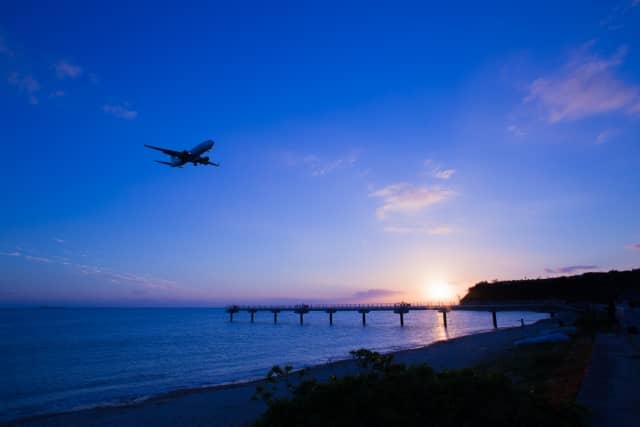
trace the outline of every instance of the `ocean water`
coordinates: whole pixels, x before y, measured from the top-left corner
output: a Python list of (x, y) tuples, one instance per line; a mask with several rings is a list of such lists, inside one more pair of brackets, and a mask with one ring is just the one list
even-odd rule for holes
[[(367, 327), (362, 327), (360, 314), (348, 312), (334, 314), (334, 326), (328, 326), (328, 314), (314, 312), (305, 315), (305, 325), (299, 325), (297, 314), (283, 312), (279, 314), (278, 324), (274, 325), (271, 313), (257, 313), (255, 323), (250, 323), (248, 313), (237, 313), (232, 324), (222, 308), (52, 308), (48, 309), (0, 309), (0, 421), (47, 413), (111, 404), (121, 404), (173, 390), (240, 381), (261, 377), (275, 364), (290, 364), (297, 368), (349, 357), (349, 351), (362, 347), (384, 352), (421, 346), (440, 340), (492, 329), (491, 314), (486, 312), (450, 312), (448, 330), (443, 329), (441, 315), (433, 311), (415, 311), (405, 315), (405, 328), (399, 327), (399, 316), (390, 312), (372, 312), (367, 315)], [(499, 327), (520, 325), (520, 318), (528, 324), (549, 316), (544, 314), (523, 312), (498, 312)]]

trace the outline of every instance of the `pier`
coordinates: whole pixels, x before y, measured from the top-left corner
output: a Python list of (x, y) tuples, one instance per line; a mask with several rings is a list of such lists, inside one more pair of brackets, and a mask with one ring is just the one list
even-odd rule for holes
[(304, 315), (313, 312), (325, 312), (328, 316), (330, 326), (334, 326), (334, 314), (341, 312), (356, 312), (361, 314), (362, 326), (366, 326), (367, 314), (372, 312), (389, 311), (399, 315), (399, 326), (404, 327), (404, 317), (412, 311), (434, 310), (442, 314), (444, 328), (448, 328), (448, 321), (447, 314), (452, 311), (479, 311), (491, 313), (494, 328), (498, 328), (498, 318), (497, 313), (501, 311), (524, 311), (549, 313), (552, 318), (556, 312), (565, 311), (577, 311), (576, 307), (557, 301), (544, 301), (542, 302), (525, 302), (503, 303), (475, 304), (420, 303), (409, 303), (405, 302), (393, 303), (353, 304), (323, 304), (311, 305), (307, 304), (287, 305), (230, 305), (225, 308), (225, 312), (229, 314), (229, 322), (233, 322), (235, 313), (249, 312), (251, 324), (255, 319), (256, 313), (263, 312), (273, 313), (273, 324), (278, 324), (278, 313), (283, 312), (291, 312), (299, 315), (299, 324), (304, 325)]

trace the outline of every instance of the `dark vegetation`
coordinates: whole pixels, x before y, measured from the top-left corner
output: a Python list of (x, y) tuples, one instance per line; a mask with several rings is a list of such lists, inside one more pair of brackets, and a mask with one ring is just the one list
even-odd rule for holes
[(572, 407), (578, 393), (590, 359), (594, 339), (590, 333), (580, 333), (571, 343), (547, 343), (512, 349), (497, 358), (476, 367), (476, 371), (489, 375), (499, 373), (511, 378), (515, 388), (527, 391), (553, 406), (568, 408)]
[[(320, 382), (308, 376), (308, 371), (293, 372), (292, 366), (271, 368), (264, 385), (257, 387), (255, 397), (267, 403), (267, 410), (255, 423), (256, 427), (277, 426), (383, 426), (396, 425), (405, 427), (420, 426), (456, 427), (461, 426), (584, 426), (588, 420), (588, 411), (575, 402), (591, 356), (594, 337), (597, 332), (610, 332), (618, 330), (619, 326), (609, 307), (589, 306), (575, 318), (576, 334), (569, 342), (537, 344), (510, 349), (489, 361), (470, 369), (436, 372), (427, 365), (407, 366), (393, 362), (393, 357), (362, 349), (350, 352), (360, 367), (360, 374), (329, 378), (329, 382)], [(563, 287), (551, 297), (558, 299), (567, 290), (583, 285), (582, 298), (610, 303), (613, 297), (623, 297), (628, 290), (637, 289), (640, 269), (626, 272), (595, 273), (565, 278), (528, 281), (501, 282), (496, 293), (513, 300), (515, 294), (501, 291), (508, 286), (522, 287), (528, 291), (518, 294), (519, 299), (532, 298), (551, 299), (549, 290), (540, 295), (534, 287)], [(494, 295), (482, 295), (492, 301), (501, 299)], [(608, 286), (614, 289), (611, 294), (603, 290)], [(496, 283), (476, 285), (492, 287)], [(565, 298), (571, 302), (582, 299)]]
[(481, 282), (470, 288), (468, 294), (460, 301), (464, 303), (475, 303), (509, 301), (558, 300), (569, 302), (585, 302), (606, 304), (617, 299), (624, 299), (629, 300), (633, 303), (640, 300), (640, 269), (625, 271), (613, 271), (602, 273), (585, 273), (580, 275), (541, 279), (533, 279), (486, 282)]
[[(528, 354), (529, 349), (518, 349), (496, 363), (473, 369), (437, 372), (425, 365), (406, 366), (394, 363), (391, 355), (382, 355), (362, 349), (351, 353), (361, 367), (361, 374), (339, 378), (333, 377), (326, 383), (320, 383), (312, 378), (290, 381), (291, 368), (273, 367), (267, 378), (268, 387), (258, 387), (256, 395), (267, 403), (268, 409), (254, 425), (259, 426), (425, 426), (581, 426), (585, 421), (584, 411), (573, 403), (576, 388), (573, 380), (551, 383), (547, 381), (552, 375), (582, 379), (577, 373), (585, 366), (584, 354), (568, 351), (569, 345), (539, 348), (535, 354)], [(563, 374), (562, 369), (568, 370), (572, 375)]]

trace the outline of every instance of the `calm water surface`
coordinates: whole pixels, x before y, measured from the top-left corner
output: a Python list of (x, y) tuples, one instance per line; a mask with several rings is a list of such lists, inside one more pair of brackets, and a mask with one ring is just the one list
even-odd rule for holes
[[(148, 308), (136, 309), (114, 308), (56, 309), (0, 309), (0, 420), (99, 405), (125, 403), (147, 396), (178, 389), (245, 380), (263, 376), (273, 364), (289, 364), (301, 367), (349, 357), (349, 350), (363, 347), (383, 352), (421, 346), (435, 341), (491, 329), (491, 313), (455, 312), (449, 314), (449, 329), (444, 331), (441, 315), (432, 311), (405, 314), (405, 327), (400, 329), (398, 316), (389, 312), (373, 312), (367, 315), (367, 327), (362, 327), (359, 313), (338, 313), (334, 315), (334, 327), (328, 326), (328, 315), (321, 313), (305, 314), (305, 325), (299, 326), (297, 314), (282, 312), (274, 326), (271, 313), (257, 313), (255, 323), (249, 323), (249, 313), (237, 313), (232, 324), (222, 309), (180, 308)], [(506, 312), (498, 314), (499, 326), (517, 326), (522, 317), (527, 324), (548, 316), (536, 313)]]

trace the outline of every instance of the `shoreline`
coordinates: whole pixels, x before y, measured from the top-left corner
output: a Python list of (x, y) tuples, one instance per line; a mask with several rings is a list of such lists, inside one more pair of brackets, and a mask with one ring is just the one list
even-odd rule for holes
[[(187, 386), (119, 401), (104, 402), (79, 406), (59, 411), (39, 413), (2, 421), (0, 421), (0, 426), (9, 425), (40, 418), (52, 417), (80, 412), (114, 408), (132, 407), (145, 404), (146, 402), (159, 401), (183, 396), (194, 393), (214, 391), (260, 383), (264, 380), (264, 375), (261, 376), (228, 381), (220, 383), (205, 384), (192, 386)], [(383, 354), (396, 354), (425, 348), (439, 343), (451, 341), (477, 335), (496, 332), (502, 330), (514, 328), (521, 328), (521, 326), (508, 326), (496, 329), (487, 329), (479, 330), (451, 338), (434, 341), (424, 345), (419, 345), (386, 351), (382, 350), (373, 350)], [(313, 371), (343, 362), (353, 360), (348, 356), (341, 358), (332, 358), (326, 361), (294, 368), (293, 373), (303, 369), (308, 369)], [(525, 326), (532, 326), (539, 322), (547, 321), (550, 319), (543, 319)]]
[[(184, 388), (138, 398), (128, 402), (99, 405), (59, 412), (39, 414), (2, 422), (0, 425), (13, 426), (32, 426), (39, 427), (76, 425), (107, 426), (117, 422), (122, 427), (144, 424), (139, 422), (140, 416), (153, 425), (215, 425), (238, 425), (246, 425), (259, 416), (266, 407), (263, 402), (251, 400), (256, 385), (264, 381), (263, 377), (226, 383)], [(537, 334), (545, 329), (552, 329), (556, 325), (552, 319), (544, 319), (528, 325), (508, 327), (482, 331), (430, 343), (426, 345), (383, 353), (394, 355), (394, 361), (407, 364), (427, 363), (436, 370), (455, 369), (470, 367), (512, 346), (514, 340)], [(341, 376), (358, 373), (357, 365), (353, 359), (348, 357), (306, 367), (308, 374), (323, 382), (333, 375)]]
[[(194, 393), (221, 390), (262, 382), (269, 368), (266, 368), (263, 375), (214, 383), (206, 383), (175, 388), (139, 396), (77, 406), (57, 411), (38, 413), (0, 421), (0, 426), (9, 425), (40, 418), (52, 417), (80, 412), (113, 408), (119, 408), (142, 405), (147, 402), (174, 398)], [(496, 332), (495, 328), (479, 329), (466, 334), (431, 342), (427, 344), (389, 349), (373, 350), (383, 354), (394, 354), (424, 348), (442, 342), (446, 342), (480, 334)], [(294, 366), (294, 372), (304, 369), (314, 370), (327, 367), (333, 364), (353, 360), (348, 354), (343, 357), (336, 357), (306, 365)], [(512, 328), (520, 328), (520, 326), (499, 327), (497, 331)], [(531, 326), (550, 319), (542, 319), (525, 326)]]

